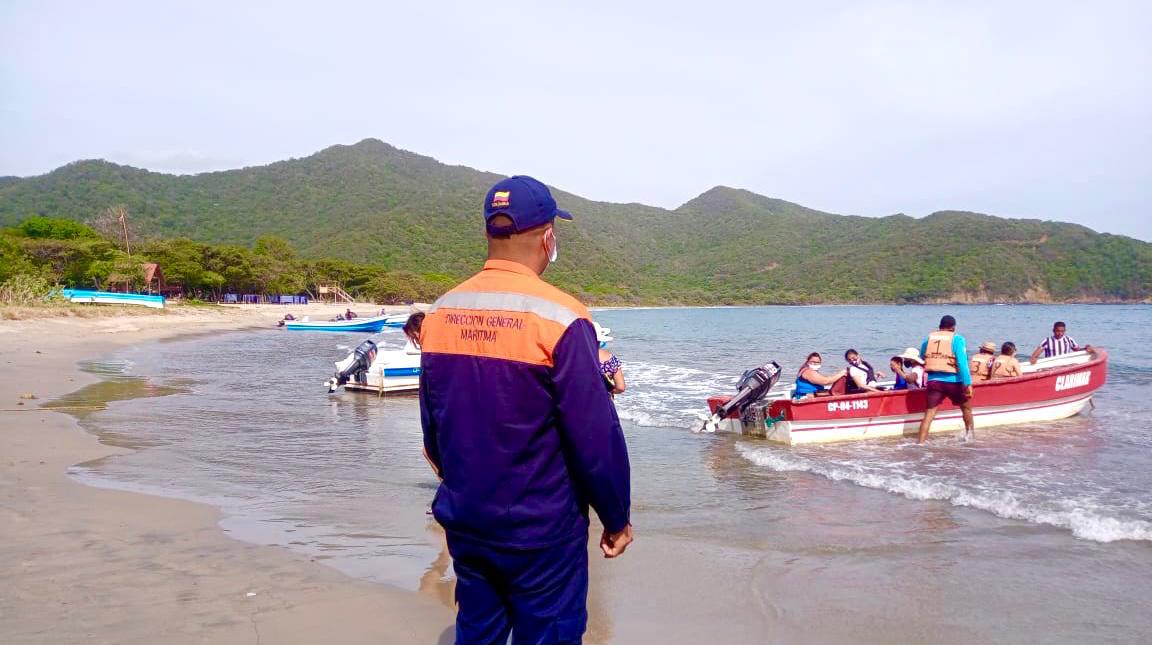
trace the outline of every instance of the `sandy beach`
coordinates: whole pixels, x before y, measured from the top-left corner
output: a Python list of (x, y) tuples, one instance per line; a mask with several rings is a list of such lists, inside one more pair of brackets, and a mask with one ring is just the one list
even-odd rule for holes
[[(10, 644), (127, 643), (451, 643), (453, 613), (441, 598), (356, 580), (287, 550), (247, 544), (229, 538), (217, 528), (218, 511), (208, 506), (172, 499), (89, 487), (73, 482), (66, 473), (69, 466), (125, 452), (100, 443), (66, 414), (38, 409), (40, 404), (98, 380), (76, 368), (76, 363), (125, 346), (180, 336), (269, 326), (285, 312), (284, 307), (173, 308), (153, 315), (123, 315), (0, 321), (0, 527), (0, 641)], [(315, 305), (292, 310), (298, 315), (326, 316), (344, 308)]]
[[(0, 322), (0, 643), (452, 643), (451, 567), (437, 526), (423, 514), (436, 483), (420, 457), (419, 409), (412, 397), (325, 396), (313, 371), (355, 339), (269, 330), (285, 308), (187, 308), (150, 312)], [(1140, 325), (1144, 310), (1084, 308), (1072, 313), (1102, 346), (1128, 346), (1095, 411), (1063, 422), (987, 432), (979, 449), (957, 448), (942, 440), (924, 451), (893, 442), (784, 450), (736, 436), (693, 434), (690, 414), (704, 395), (728, 387), (731, 367), (748, 361), (744, 344), (702, 344), (700, 330), (729, 340), (763, 335), (773, 355), (795, 356), (847, 323), (841, 308), (819, 310), (830, 321), (798, 335), (811, 311), (776, 307), (770, 310), (636, 310), (598, 313), (614, 329), (629, 372), (630, 391), (618, 399), (633, 468), (633, 515), (638, 541), (617, 561), (592, 557), (587, 643), (893, 643), (1144, 642), (1152, 627), (1144, 601), (1152, 591), (1146, 503), (1148, 429), (1143, 411), (1152, 343)], [(1040, 310), (970, 308), (964, 319), (998, 337), (1021, 338)], [(80, 418), (39, 408), (55, 400), (57, 406), (116, 400), (106, 411)], [(908, 310), (869, 309), (886, 331), (907, 324)], [(116, 486), (211, 501), (210, 505), (119, 490)], [(294, 315), (329, 316), (340, 308), (295, 310)], [(251, 375), (270, 363), (266, 383), (252, 384)], [(126, 365), (126, 377), (100, 371)]]

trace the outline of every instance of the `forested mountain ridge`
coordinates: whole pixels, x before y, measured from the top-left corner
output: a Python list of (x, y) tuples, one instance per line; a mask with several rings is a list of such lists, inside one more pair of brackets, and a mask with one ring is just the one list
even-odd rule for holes
[[(837, 215), (719, 185), (672, 211), (643, 205), (596, 202), (556, 190), (560, 206), (576, 214), (576, 222), (559, 224), (560, 261), (548, 278), (588, 299), (612, 303), (746, 303), (978, 301), (1134, 301), (1152, 299), (1152, 245), (1126, 237), (1095, 233), (1085, 227), (1048, 221), (1007, 219), (967, 212), (941, 212), (919, 219), (898, 215), (876, 218)], [(34, 214), (88, 221), (110, 205), (125, 204), (137, 235), (159, 238), (185, 237), (205, 242), (248, 245), (271, 234), (289, 241), (303, 257), (342, 259), (421, 274), (461, 278), (477, 269), (484, 247), (479, 209), (485, 191), (500, 175), (444, 164), (370, 138), (353, 145), (336, 145), (307, 157), (247, 168), (185, 176), (168, 175), (101, 161), (77, 161), (40, 177), (0, 179), (0, 226), (11, 226)]]

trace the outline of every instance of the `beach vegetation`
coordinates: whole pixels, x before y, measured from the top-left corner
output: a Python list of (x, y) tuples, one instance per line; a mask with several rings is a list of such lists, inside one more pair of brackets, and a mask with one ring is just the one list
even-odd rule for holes
[[(428, 300), (479, 269), (486, 251), (478, 205), (498, 175), (453, 166), (370, 139), (353, 145), (332, 147), (308, 157), (232, 171), (175, 176), (99, 161), (79, 161), (40, 177), (12, 180), (0, 185), (0, 226), (12, 227), (0, 238), (0, 276), (43, 269), (63, 284), (95, 286), (115, 263), (113, 253), (128, 251), (110, 225), (92, 229), (79, 222), (110, 222), (108, 212), (129, 213), (133, 255), (162, 264), (169, 282), (182, 285), (188, 294), (208, 298), (223, 293), (305, 293), (320, 281), (338, 281), (349, 293), (381, 302)], [(1122, 236), (1097, 233), (1083, 226), (1033, 219), (1008, 219), (961, 211), (942, 211), (919, 219), (900, 214), (876, 218), (838, 215), (719, 185), (673, 210), (642, 205), (596, 202), (555, 190), (560, 205), (576, 214), (576, 221), (557, 223), (560, 258), (546, 279), (588, 302), (609, 305), (1116, 301), (1152, 300), (1152, 244)]]
[(25, 273), (11, 276), (0, 284), (0, 305), (20, 307), (43, 305), (53, 303), (53, 293), (56, 289), (45, 275), (34, 273)]

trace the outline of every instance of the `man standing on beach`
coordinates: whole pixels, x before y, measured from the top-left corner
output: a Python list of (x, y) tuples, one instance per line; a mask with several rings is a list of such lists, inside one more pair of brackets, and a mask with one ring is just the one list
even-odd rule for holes
[(956, 321), (951, 315), (944, 315), (941, 320), (937, 331), (931, 333), (923, 343), (920, 352), (924, 359), (927, 376), (926, 393), (926, 411), (919, 428), (918, 443), (924, 443), (939, 406), (945, 397), (961, 409), (965, 428), (965, 441), (974, 437), (974, 425), (971, 403), (973, 396), (972, 382), (964, 337), (955, 333)]
[(510, 632), (514, 643), (580, 643), (587, 621), (589, 504), (605, 526), (599, 545), (606, 559), (621, 555), (633, 539), (630, 521), (630, 467), (624, 438), (614, 407), (600, 375), (595, 331), (585, 306), (538, 277), (558, 257), (554, 218), (572, 219), (558, 208), (546, 185), (530, 177), (516, 175), (491, 187), (484, 201), (489, 256), (482, 271), (440, 298), (427, 314), (421, 329), (422, 368), (420, 402), (425, 452), (442, 481), (432, 505), (435, 518), (444, 527), (457, 578), (456, 643), (505, 643)]

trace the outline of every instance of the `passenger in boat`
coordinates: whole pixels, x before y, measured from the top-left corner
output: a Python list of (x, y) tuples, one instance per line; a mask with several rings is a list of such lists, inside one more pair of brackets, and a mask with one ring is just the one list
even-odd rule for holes
[(1066, 334), (1066, 324), (1060, 320), (1053, 324), (1052, 335), (1044, 340), (1034, 351), (1029, 358), (1030, 363), (1035, 364), (1040, 357), (1048, 358), (1078, 351), (1092, 351), (1091, 345), (1079, 346), (1074, 339)]
[(846, 382), (846, 394), (852, 394), (864, 392), (877, 392), (883, 389), (877, 386), (877, 378), (883, 378), (885, 374), (875, 369), (866, 361), (862, 360), (858, 352), (854, 349), (849, 349), (843, 356), (848, 363), (847, 372), (848, 378)]
[(795, 381), (795, 387), (792, 393), (794, 399), (808, 398), (825, 389), (840, 379), (846, 376), (847, 370), (841, 370), (830, 376), (819, 374), (822, 367), (822, 356), (816, 352), (811, 352), (798, 372)]
[(925, 415), (921, 422), (918, 435), (918, 443), (924, 443), (939, 406), (945, 397), (962, 410), (966, 439), (974, 436), (974, 425), (971, 404), (973, 395), (972, 380), (967, 358), (966, 343), (964, 337), (956, 333), (956, 319), (949, 314), (941, 318), (938, 330), (930, 334), (922, 344), (920, 352), (924, 359), (927, 375)]
[(596, 332), (598, 347), (598, 356), (600, 364), (600, 373), (604, 377), (606, 387), (610, 394), (614, 395), (623, 393), (626, 389), (626, 385), (622, 370), (622, 364), (618, 357), (606, 350), (607, 343), (615, 339), (610, 334), (611, 330), (600, 325), (593, 320), (593, 326)]
[(344, 316), (344, 320), (352, 320), (357, 318), (357, 314), (351, 310), (347, 309)]
[(403, 331), (408, 340), (404, 350), (410, 354), (420, 353), (420, 343), (419, 339), (423, 321), (426, 315), (424, 312), (416, 312), (409, 316), (403, 327)]
[(904, 390), (909, 389), (907, 381), (905, 378), (903, 368), (903, 359), (899, 356), (894, 356), (890, 358), (890, 369), (892, 370), (895, 382), (891, 390)]
[(919, 351), (914, 348), (910, 347), (905, 349), (899, 357), (902, 361), (903, 367), (903, 375), (909, 389), (923, 389), (926, 385), (926, 377), (924, 367), (924, 361), (920, 358)]
[(923, 362), (920, 358), (918, 351), (914, 348), (908, 348), (900, 355), (890, 358), (890, 366), (894, 375), (895, 383), (892, 390), (920, 389), (924, 387), (924, 375)]
[(1022, 375), (1019, 362), (1015, 356), (1017, 349), (1014, 343), (1006, 342), (1002, 345), (1000, 354), (994, 361), (991, 370), (991, 378), (994, 379), (1018, 377)]
[(996, 347), (993, 342), (989, 341), (984, 343), (979, 347), (979, 352), (971, 357), (970, 362), (970, 371), (974, 381), (985, 381), (991, 379), (992, 363), (995, 357)]

